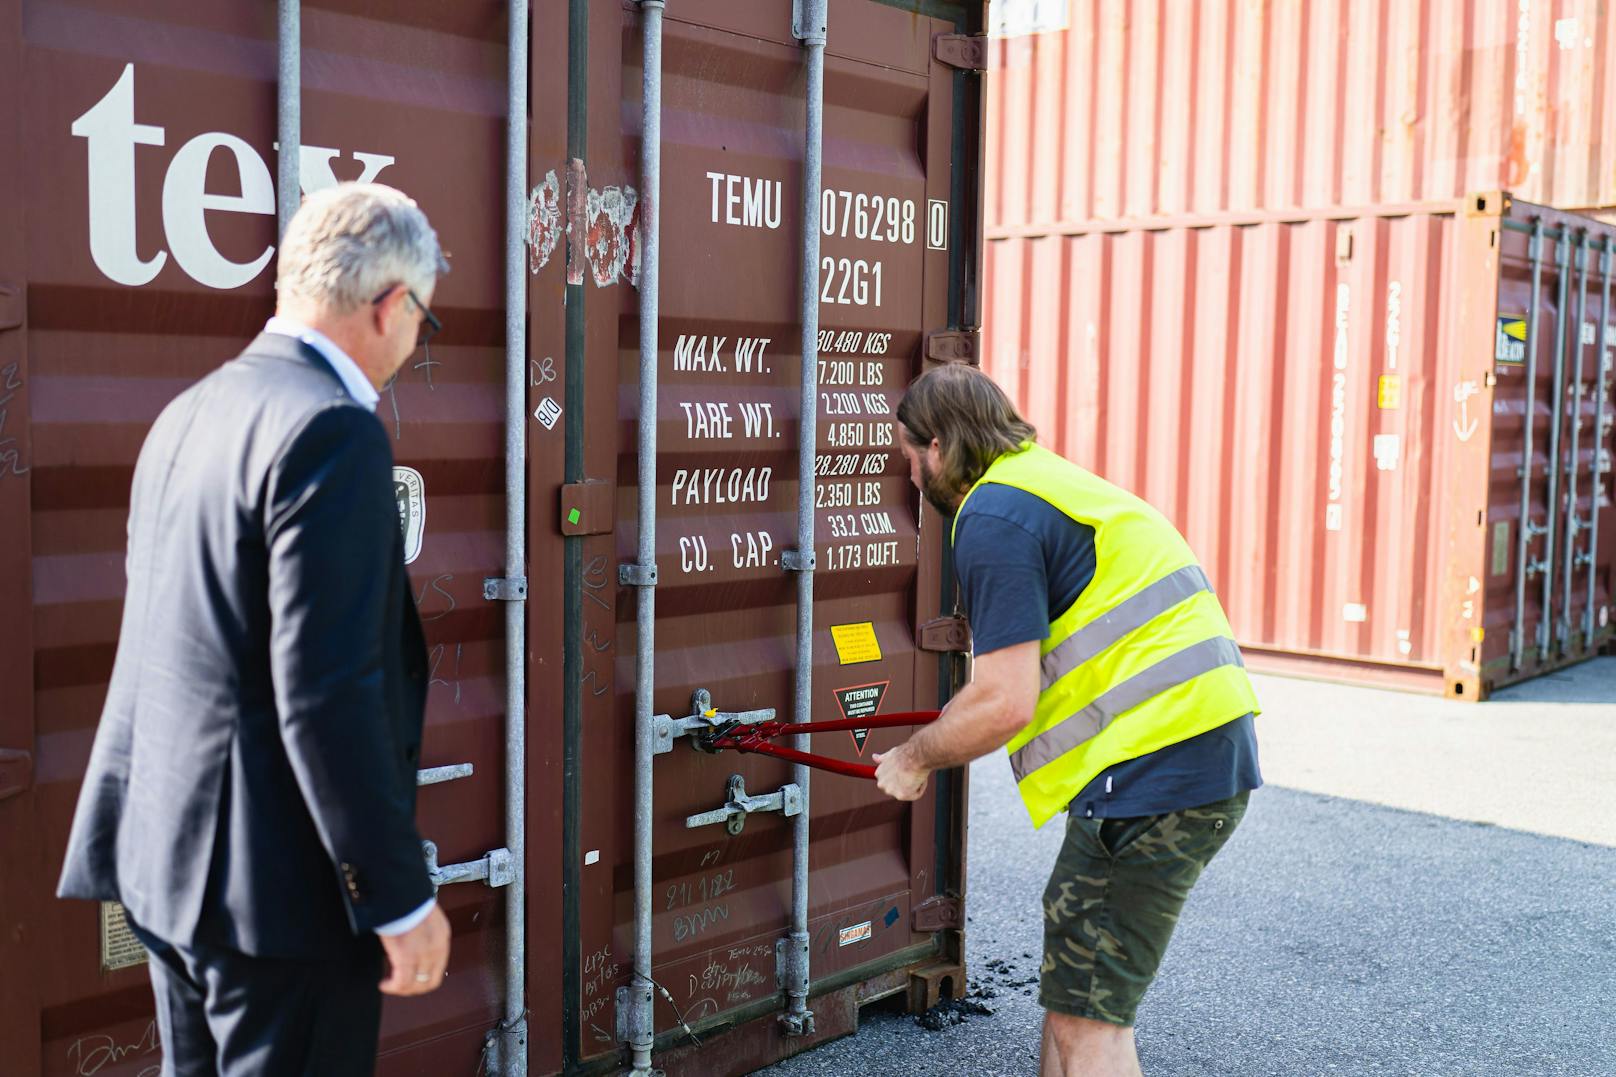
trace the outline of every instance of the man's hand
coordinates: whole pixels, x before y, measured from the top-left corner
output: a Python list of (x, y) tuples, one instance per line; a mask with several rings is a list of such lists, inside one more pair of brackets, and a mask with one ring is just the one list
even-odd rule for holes
[(874, 753), (873, 758), (877, 764), (876, 779), (881, 792), (901, 801), (913, 801), (919, 799), (924, 793), (931, 771), (913, 760), (914, 753), (907, 742), (884, 753)]
[(439, 987), (445, 977), (450, 948), (450, 926), (441, 907), (434, 907), (425, 920), (407, 932), (393, 936), (379, 936), (390, 967), (380, 986), (382, 993), (398, 996), (412, 996), (426, 994)]

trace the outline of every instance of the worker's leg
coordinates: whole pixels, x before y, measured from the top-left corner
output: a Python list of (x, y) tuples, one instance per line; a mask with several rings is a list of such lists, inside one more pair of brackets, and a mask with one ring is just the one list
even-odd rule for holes
[(1042, 1077), (1142, 1077), (1131, 1027), (1047, 1011), (1044, 1025)]
[(1132, 1077), (1140, 1072), (1132, 1029), (1138, 1004), (1154, 978), (1189, 891), (1243, 817), (1249, 793), (1197, 808), (1137, 819), (1069, 818), (1066, 836), (1044, 895), (1045, 939), (1039, 998), (1046, 1011), (1044, 1074), (1065, 1077)]

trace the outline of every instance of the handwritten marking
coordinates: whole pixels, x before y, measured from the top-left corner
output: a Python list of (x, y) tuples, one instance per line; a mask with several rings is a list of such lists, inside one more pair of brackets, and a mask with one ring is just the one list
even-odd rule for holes
[(744, 1001), (752, 995), (750, 988), (765, 983), (765, 977), (748, 962), (733, 968), (714, 959), (710, 959), (699, 975), (691, 974), (688, 978), (688, 994), (693, 996), (699, 991), (712, 992), (727, 991), (727, 1002), (734, 1003)]
[(456, 607), (456, 601), (453, 595), (440, 585), (454, 579), (453, 574), (440, 574), (423, 586), (416, 599), (418, 608), (424, 604), (428, 590), (435, 591), (449, 602), (447, 608), (434, 614), (421, 616), (422, 623), (427, 623), (438, 620), (453, 612)]
[(454, 703), (458, 705), (461, 701), (460, 668), (463, 649), (463, 644), (457, 643), (455, 648), (454, 669), (454, 677), (452, 681), (437, 676), (439, 668), (446, 655), (446, 644), (438, 644), (432, 649), (429, 679), (429, 687), (434, 684), (440, 684), (447, 688), (452, 688), (454, 693)]
[(4, 379), (0, 391), (6, 394), (0, 398), (0, 478), (8, 473), (19, 476), (27, 474), (31, 468), (22, 462), (19, 450), (11, 447), (17, 442), (16, 437), (3, 437), (8, 416), (8, 404), (24, 384), (18, 373), (19, 363), (13, 362), (0, 369)]
[[(131, 1043), (119, 1045), (111, 1036), (100, 1034), (82, 1037), (74, 1042), (67, 1050), (68, 1060), (76, 1066), (75, 1077), (92, 1077), (106, 1067), (121, 1062), (126, 1058), (158, 1052), (162, 1046), (155, 1021), (150, 1021), (138, 1039)], [(141, 1071), (136, 1077), (155, 1077), (160, 1071), (160, 1066), (151, 1066)]]
[(432, 376), (431, 369), (442, 364), (438, 361), (432, 359), (428, 350), (422, 361), (413, 365), (413, 369), (418, 370), (424, 370), (426, 382), (430, 391), (435, 391), (435, 387)]
[(701, 934), (720, 921), (728, 921), (730, 913), (727, 903), (719, 903), (690, 913), (677, 915), (674, 919), (673, 937), (675, 942), (681, 942)]

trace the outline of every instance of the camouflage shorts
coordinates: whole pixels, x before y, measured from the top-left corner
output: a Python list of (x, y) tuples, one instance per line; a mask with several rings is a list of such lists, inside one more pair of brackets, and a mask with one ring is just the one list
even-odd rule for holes
[(1250, 793), (1245, 793), (1197, 808), (1141, 818), (1095, 819), (1073, 815), (1044, 897), (1045, 937), (1039, 1000), (1045, 1009), (1131, 1027), (1138, 1005), (1155, 976), (1190, 889), (1244, 816)]

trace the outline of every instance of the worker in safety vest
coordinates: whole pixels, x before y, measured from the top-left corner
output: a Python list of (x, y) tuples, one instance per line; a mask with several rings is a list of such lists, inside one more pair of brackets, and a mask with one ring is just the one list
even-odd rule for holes
[(896, 411), (912, 481), (945, 518), (952, 518), (956, 566), (974, 640), (974, 677), (932, 724), (876, 759), (879, 788), (901, 801), (920, 798), (933, 771), (965, 764), (1005, 745), (1026, 808), (1037, 827), (1065, 810), (1067, 834), (1044, 895), (1042, 1075), (1139, 1075), (1133, 1028), (1138, 1003), (1153, 980), (1189, 890), (1244, 816), (1250, 791), (1261, 785), (1253, 720), (1259, 707), (1224, 613), (1189, 545), (1149, 504), (1035, 444), (1035, 432), (992, 379), (965, 365), (949, 365), (928, 371), (911, 385)]

